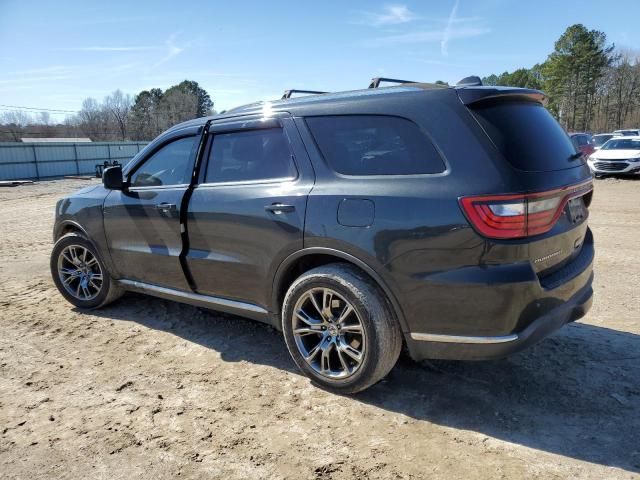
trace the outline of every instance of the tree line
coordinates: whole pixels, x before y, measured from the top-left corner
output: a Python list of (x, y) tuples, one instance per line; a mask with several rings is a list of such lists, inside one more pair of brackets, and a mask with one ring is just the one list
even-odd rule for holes
[(93, 98), (86, 98), (78, 112), (67, 116), (63, 122), (52, 122), (50, 112), (27, 112), (16, 108), (0, 114), (0, 141), (18, 141), (25, 137), (88, 137), (96, 141), (150, 140), (177, 123), (215, 113), (210, 95), (195, 81), (186, 80), (165, 90), (158, 88), (142, 91), (133, 97), (118, 90), (107, 96), (100, 102)]
[(499, 85), (540, 89), (548, 95), (547, 107), (567, 131), (606, 132), (622, 128), (638, 128), (640, 124), (640, 53), (630, 50), (618, 49), (613, 45), (608, 44), (606, 34), (596, 30), (590, 30), (580, 23), (569, 27), (554, 44), (554, 51), (550, 53), (544, 63), (497, 75), (493, 74), (482, 79), (484, 85)]

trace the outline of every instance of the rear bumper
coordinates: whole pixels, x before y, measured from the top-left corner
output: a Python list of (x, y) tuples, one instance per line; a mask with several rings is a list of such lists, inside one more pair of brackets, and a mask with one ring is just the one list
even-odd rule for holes
[[(429, 358), (440, 359), (475, 360), (500, 358), (523, 349), (547, 336), (565, 324), (577, 320), (586, 314), (592, 303), (593, 262), (595, 253), (592, 233), (587, 229), (582, 249), (579, 255), (568, 264), (548, 275), (540, 277), (532, 273), (533, 278), (513, 274), (501, 267), (485, 268), (475, 273), (477, 279), (465, 273), (464, 282), (448, 283), (447, 308), (441, 307), (439, 317), (448, 319), (447, 328), (434, 329), (431, 322), (413, 322), (413, 328), (404, 336), (412, 358), (419, 360)], [(512, 268), (521, 268), (524, 273), (532, 268), (520, 265)], [(468, 287), (471, 280), (477, 283), (473, 288)]]
[(546, 337), (567, 323), (577, 320), (585, 315), (591, 307), (593, 294), (592, 287), (593, 274), (591, 274), (586, 285), (570, 299), (532, 322), (522, 331), (506, 335), (489, 337), (440, 335), (413, 333), (406, 338), (411, 357), (415, 360), (432, 359), (483, 360), (501, 358), (522, 350)]

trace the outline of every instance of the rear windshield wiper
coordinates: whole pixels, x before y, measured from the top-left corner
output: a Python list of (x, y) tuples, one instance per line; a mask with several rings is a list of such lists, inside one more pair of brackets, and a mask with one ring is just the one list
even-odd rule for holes
[(579, 152), (577, 152), (569, 156), (569, 161), (573, 161), (579, 159), (583, 157), (583, 153)]

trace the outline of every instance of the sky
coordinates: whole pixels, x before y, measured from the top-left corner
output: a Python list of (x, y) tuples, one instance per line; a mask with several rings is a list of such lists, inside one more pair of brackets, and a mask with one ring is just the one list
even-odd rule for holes
[[(606, 32), (609, 41), (622, 48), (640, 49), (640, 1), (617, 0), (613, 9), (607, 1), (540, 0), (533, 2), (502, 0), (431, 0), (399, 2), (357, 1), (206, 1), (76, 1), (0, 0), (0, 113), (13, 106), (78, 111), (84, 98), (91, 97), (101, 100), (117, 88), (133, 95), (146, 88), (167, 88), (185, 79), (194, 80), (209, 92), (218, 111), (254, 101), (279, 98), (284, 90), (293, 88), (332, 91), (365, 88), (372, 77), (381, 76), (430, 82), (441, 80), (453, 83), (468, 75), (484, 76), (543, 62), (558, 38), (570, 24), (578, 23)], [(52, 112), (52, 119), (64, 120), (65, 112)]]

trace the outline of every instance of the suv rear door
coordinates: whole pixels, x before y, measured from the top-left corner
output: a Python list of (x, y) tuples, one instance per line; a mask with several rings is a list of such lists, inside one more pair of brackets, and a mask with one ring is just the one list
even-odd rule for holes
[(287, 114), (268, 118), (234, 118), (210, 124), (198, 183), (195, 187), (189, 202), (187, 218), (188, 244), (186, 260), (195, 289), (198, 293), (242, 301), (268, 307), (270, 291), (275, 270), (288, 255), (302, 248), (307, 197), (314, 183), (313, 171), (295, 126)]

